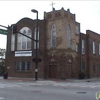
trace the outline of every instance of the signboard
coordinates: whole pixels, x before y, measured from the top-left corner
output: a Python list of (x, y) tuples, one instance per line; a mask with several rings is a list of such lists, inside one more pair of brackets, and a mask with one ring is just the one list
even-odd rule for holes
[(15, 57), (28, 56), (32, 56), (32, 51), (15, 51)]
[(3, 29), (0, 29), (0, 34), (7, 35), (8, 31)]

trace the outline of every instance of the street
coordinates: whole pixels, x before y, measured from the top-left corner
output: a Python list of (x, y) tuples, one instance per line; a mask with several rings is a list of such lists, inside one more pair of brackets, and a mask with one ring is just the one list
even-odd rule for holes
[(96, 92), (100, 91), (100, 81), (88, 82), (66, 82), (62, 81), (64, 82), (48, 81), (30, 81), (24, 82), (26, 81), (21, 81), (15, 80), (17, 81), (3, 80), (4, 79), (0, 80), (0, 100), (96, 100)]

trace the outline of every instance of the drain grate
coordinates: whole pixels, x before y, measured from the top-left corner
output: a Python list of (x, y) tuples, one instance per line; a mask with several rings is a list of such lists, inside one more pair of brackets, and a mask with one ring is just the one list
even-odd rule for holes
[(30, 91), (33, 92), (37, 92), (35, 93), (43, 92), (41, 91), (36, 90), (34, 91)]
[(86, 92), (76, 92), (82, 94), (88, 93)]

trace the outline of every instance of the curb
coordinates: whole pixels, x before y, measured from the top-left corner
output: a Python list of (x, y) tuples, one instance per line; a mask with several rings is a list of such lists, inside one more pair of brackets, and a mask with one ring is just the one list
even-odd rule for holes
[(36, 82), (34, 78), (26, 78), (12, 77), (8, 77), (8, 79), (4, 79), (3, 77), (0, 77), (0, 80), (15, 81), (17, 81), (24, 82), (22, 81), (27, 82), (31, 82), (44, 83), (49, 83), (62, 82), (87, 82), (100, 81), (100, 78), (96, 78), (86, 79), (68, 79), (64, 80), (56, 79), (47, 79), (49, 80), (45, 79), (38, 79)]

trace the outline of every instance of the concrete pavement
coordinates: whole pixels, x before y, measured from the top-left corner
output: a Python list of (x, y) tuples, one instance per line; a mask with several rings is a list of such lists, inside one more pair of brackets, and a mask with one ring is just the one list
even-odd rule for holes
[(58, 82), (87, 82), (100, 81), (100, 78), (96, 78), (86, 79), (68, 79), (64, 80), (56, 79), (39, 79), (36, 81), (35, 80), (34, 78), (26, 78), (12, 77), (8, 77), (8, 79), (4, 79), (3, 77), (0, 77), (0, 80), (9, 81), (14, 81), (25, 82), (39, 82), (37, 83), (43, 82), (41, 83), (47, 82), (45, 83)]

